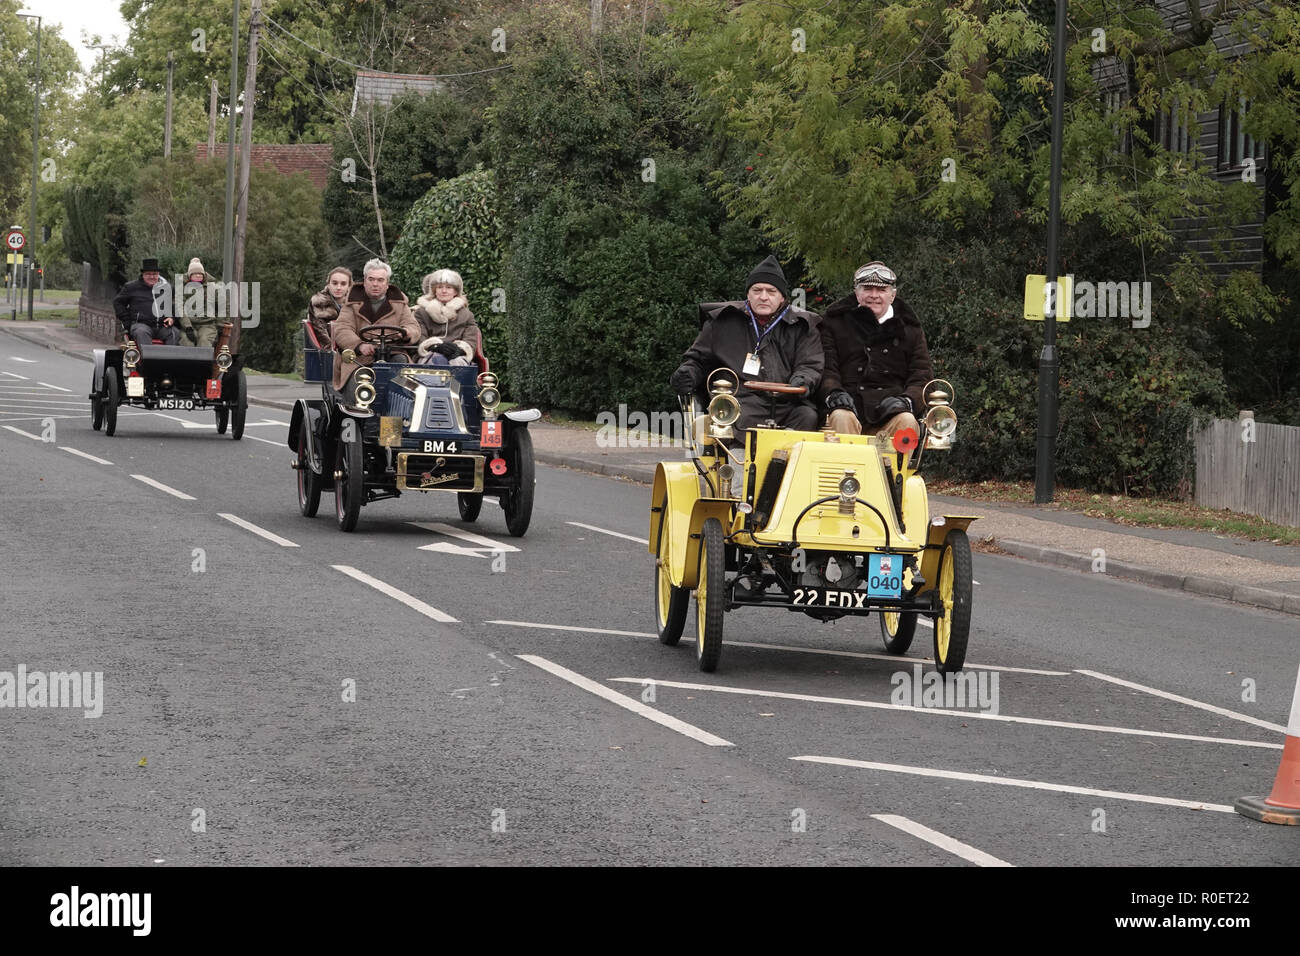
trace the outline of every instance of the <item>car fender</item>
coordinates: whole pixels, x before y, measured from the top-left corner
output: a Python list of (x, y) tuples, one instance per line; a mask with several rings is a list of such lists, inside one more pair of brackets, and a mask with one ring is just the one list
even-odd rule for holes
[[(941, 519), (937, 518), (928, 526), (926, 544), (920, 563), (920, 572), (927, 583), (920, 593), (932, 591), (937, 586), (939, 568), (945, 537), (950, 530), (966, 531), (971, 523), (979, 517), (967, 515), (943, 515)], [(942, 520), (942, 524), (934, 523)]]
[(92, 379), (92, 391), (101, 395), (104, 389), (103, 380), (106, 363), (106, 349), (93, 349), (93, 356), (94, 367)]
[(726, 527), (729, 521), (732, 502), (728, 500), (700, 499), (698, 474), (692, 462), (658, 462), (653, 483), (648, 545), (651, 554), (656, 553), (661, 520), (665, 523), (663, 529), (670, 581), (676, 586), (694, 587), (697, 580), (698, 548), (691, 547), (693, 534), (697, 535), (706, 517), (717, 515)]
[(296, 401), (292, 412), (287, 443), (291, 450), (296, 451), (300, 430), (305, 427), (309, 458), (313, 472), (320, 473), (322, 461), (320, 443), (321, 430), (320, 425), (326, 414), (325, 403), (320, 400), (310, 400), (300, 399)]
[(512, 409), (505, 412), (503, 417), (516, 424), (525, 425), (530, 422), (541, 419), (541, 412), (537, 409)]

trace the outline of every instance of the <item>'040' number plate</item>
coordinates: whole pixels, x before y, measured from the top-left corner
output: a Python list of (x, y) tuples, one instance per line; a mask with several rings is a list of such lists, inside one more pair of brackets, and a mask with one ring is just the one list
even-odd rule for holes
[(196, 407), (193, 399), (164, 398), (159, 400), (158, 405), (159, 409), (188, 410), (192, 410)]

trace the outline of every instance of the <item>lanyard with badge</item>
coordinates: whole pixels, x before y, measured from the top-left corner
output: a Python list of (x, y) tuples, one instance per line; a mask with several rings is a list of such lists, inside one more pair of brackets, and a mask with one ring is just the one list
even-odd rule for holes
[(743, 374), (750, 375), (759, 375), (761, 366), (759, 355), (765, 338), (777, 326), (780, 321), (789, 310), (789, 305), (774, 317), (766, 329), (760, 331), (757, 321), (747, 301), (745, 307), (746, 314), (749, 316), (756, 339), (756, 344), (754, 350), (746, 355), (743, 367)]

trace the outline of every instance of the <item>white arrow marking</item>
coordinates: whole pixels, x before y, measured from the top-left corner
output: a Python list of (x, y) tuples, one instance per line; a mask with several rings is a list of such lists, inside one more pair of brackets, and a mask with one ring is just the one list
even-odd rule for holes
[(449, 542), (438, 542), (420, 547), (421, 550), (486, 558), (497, 553), (520, 552), (519, 548), (509, 544), (497, 542), (489, 538), (441, 523), (433, 522), (411, 522), (414, 526), (470, 542), (473, 546), (460, 545)]

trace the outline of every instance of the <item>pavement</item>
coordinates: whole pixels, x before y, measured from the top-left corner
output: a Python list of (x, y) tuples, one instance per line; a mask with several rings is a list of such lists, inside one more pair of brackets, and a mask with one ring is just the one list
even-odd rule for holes
[[(1177, 590), (1300, 616), (1300, 548), (1191, 530), (1134, 528), (1046, 506), (1008, 505), (933, 495), (931, 511), (979, 515), (981, 519), (970, 527), (973, 546), (1086, 573), (1102, 573), (1147, 585)], [(537, 462), (638, 483), (651, 483), (657, 461), (684, 457), (680, 446), (608, 447), (598, 429), (564, 426), (542, 421), (531, 426)], [(0, 321), (0, 332), (90, 362), (93, 349), (104, 346), (58, 321)], [(270, 375), (248, 374), (249, 403), (289, 411), (297, 399), (319, 397), (320, 386)]]

